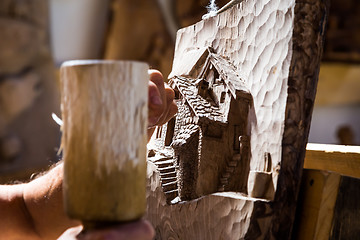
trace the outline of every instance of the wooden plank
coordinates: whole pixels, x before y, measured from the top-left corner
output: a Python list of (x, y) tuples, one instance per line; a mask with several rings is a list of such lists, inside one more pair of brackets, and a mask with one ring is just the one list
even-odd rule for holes
[(337, 198), (339, 188), (340, 180), (341, 178), (339, 174), (333, 173), (323, 173), (326, 177), (319, 209), (319, 214), (317, 220), (315, 231), (314, 240), (325, 240), (329, 239), (330, 234), (332, 225), (335, 205)]
[(309, 169), (315, 169), (319, 170), (332, 171), (340, 174), (357, 178), (360, 178), (360, 146), (350, 146), (338, 145), (324, 144), (320, 144), (308, 143), (307, 148), (304, 164), (304, 168)]
[[(341, 176), (342, 175), (356, 177), (360, 177), (360, 146), (333, 145), (329, 144), (316, 144), (308, 143), (304, 165), (304, 170), (298, 203), (297, 214), (293, 236), (294, 239), (302, 239), (306, 240), (311, 239), (315, 240), (330, 239), (353, 239), (358, 222), (354, 217), (354, 213), (358, 214), (360, 208), (357, 204), (359, 197), (356, 190), (352, 191), (347, 188), (354, 188), (359, 180)], [(350, 190), (351, 194), (347, 194)], [(354, 201), (350, 199), (358, 199)]]
[(338, 194), (339, 185), (341, 176), (336, 173), (330, 173), (325, 171), (315, 170), (311, 170), (305, 169), (303, 174), (298, 203), (296, 220), (294, 226), (293, 239), (304, 240), (325, 240), (329, 239), (332, 223), (335, 204)]

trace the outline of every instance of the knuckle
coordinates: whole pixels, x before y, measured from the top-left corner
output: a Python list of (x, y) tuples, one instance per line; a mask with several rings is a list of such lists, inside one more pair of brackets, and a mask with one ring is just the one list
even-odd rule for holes
[(149, 70), (150, 77), (150, 81), (154, 83), (158, 86), (160, 85), (163, 86), (164, 84), (163, 80), (163, 76), (160, 71), (154, 70)]

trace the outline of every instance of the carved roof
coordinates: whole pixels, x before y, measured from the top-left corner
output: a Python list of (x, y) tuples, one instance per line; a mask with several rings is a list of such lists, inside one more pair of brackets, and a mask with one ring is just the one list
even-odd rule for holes
[(202, 121), (206, 121), (206, 119), (222, 123), (226, 123), (227, 121), (226, 117), (221, 111), (220, 107), (213, 105), (198, 94), (198, 90), (195, 84), (196, 80), (191, 78), (179, 76), (175, 76), (172, 80), (173, 83), (175, 83), (179, 91), (184, 97), (185, 100), (196, 117), (195, 122)]
[(236, 68), (229, 60), (222, 56), (215, 53), (210, 47), (200, 48), (189, 49), (181, 58), (177, 67), (173, 69), (169, 76), (170, 79), (181, 76), (191, 79), (203, 79), (211, 65), (215, 68), (229, 89), (234, 98), (242, 97), (251, 101), (252, 98), (245, 81), (239, 74)]
[(251, 101), (251, 95), (243, 78), (240, 77), (236, 70), (236, 67), (229, 62), (228, 60), (223, 57), (219, 55), (211, 52), (208, 58), (210, 63), (214, 66), (229, 89), (235, 99), (238, 99), (238, 97), (241, 97)]
[(178, 134), (174, 136), (174, 139), (172, 143), (172, 147), (174, 148), (178, 148), (184, 145), (199, 129), (199, 127), (193, 123), (189, 123), (182, 127), (182, 128), (181, 132)]
[[(207, 75), (211, 69), (217, 70), (216, 71), (221, 80), (219, 84), (223, 84), (226, 91), (230, 92), (233, 98), (237, 100), (242, 99), (250, 102), (252, 98), (244, 80), (239, 75), (235, 66), (230, 63), (226, 58), (214, 53), (211, 48), (207, 47), (208, 48), (195, 49), (189, 50), (182, 58), (182, 64), (178, 68), (173, 70), (169, 77), (171, 78), (170, 84), (176, 86), (193, 113), (196, 116), (195, 123), (201, 122), (212, 121), (223, 123), (227, 123), (227, 116), (229, 109), (230, 101), (227, 102), (225, 107), (208, 100), (199, 95), (198, 85), (200, 81), (207, 81)], [(211, 85), (209, 89), (213, 88)]]

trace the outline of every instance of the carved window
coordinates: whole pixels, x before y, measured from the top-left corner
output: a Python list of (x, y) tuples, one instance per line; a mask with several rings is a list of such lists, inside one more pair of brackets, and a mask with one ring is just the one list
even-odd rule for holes
[(198, 89), (198, 94), (205, 99), (208, 97), (208, 90), (209, 86), (208, 82), (204, 81), (206, 80), (202, 80), (199, 82)]
[(176, 89), (178, 88), (174, 89), (175, 96), (174, 99), (176, 100), (180, 99), (181, 95), (178, 89)]
[(224, 90), (222, 93), (221, 91), (220, 102), (220, 103), (224, 103), (225, 101), (226, 96), (226, 92)]
[(169, 146), (171, 145), (174, 134), (175, 122), (176, 117), (175, 119), (175, 117), (173, 118), (168, 122), (167, 127), (166, 135), (165, 140), (165, 146)]

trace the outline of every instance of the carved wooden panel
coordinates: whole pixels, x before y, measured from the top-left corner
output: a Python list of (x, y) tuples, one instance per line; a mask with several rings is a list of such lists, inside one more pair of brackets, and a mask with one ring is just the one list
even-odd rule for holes
[[(247, 0), (216, 16), (199, 22), (194, 25), (178, 31), (175, 55), (170, 82), (176, 93), (179, 112), (171, 129), (166, 125), (158, 129), (158, 134), (153, 136), (149, 158), (148, 218), (156, 228), (158, 239), (266, 239), (271, 238), (286, 239), (290, 237), (302, 167), (316, 88), (326, 15), (327, 1), (317, 1)], [(168, 135), (173, 136), (171, 141), (165, 140)]]

